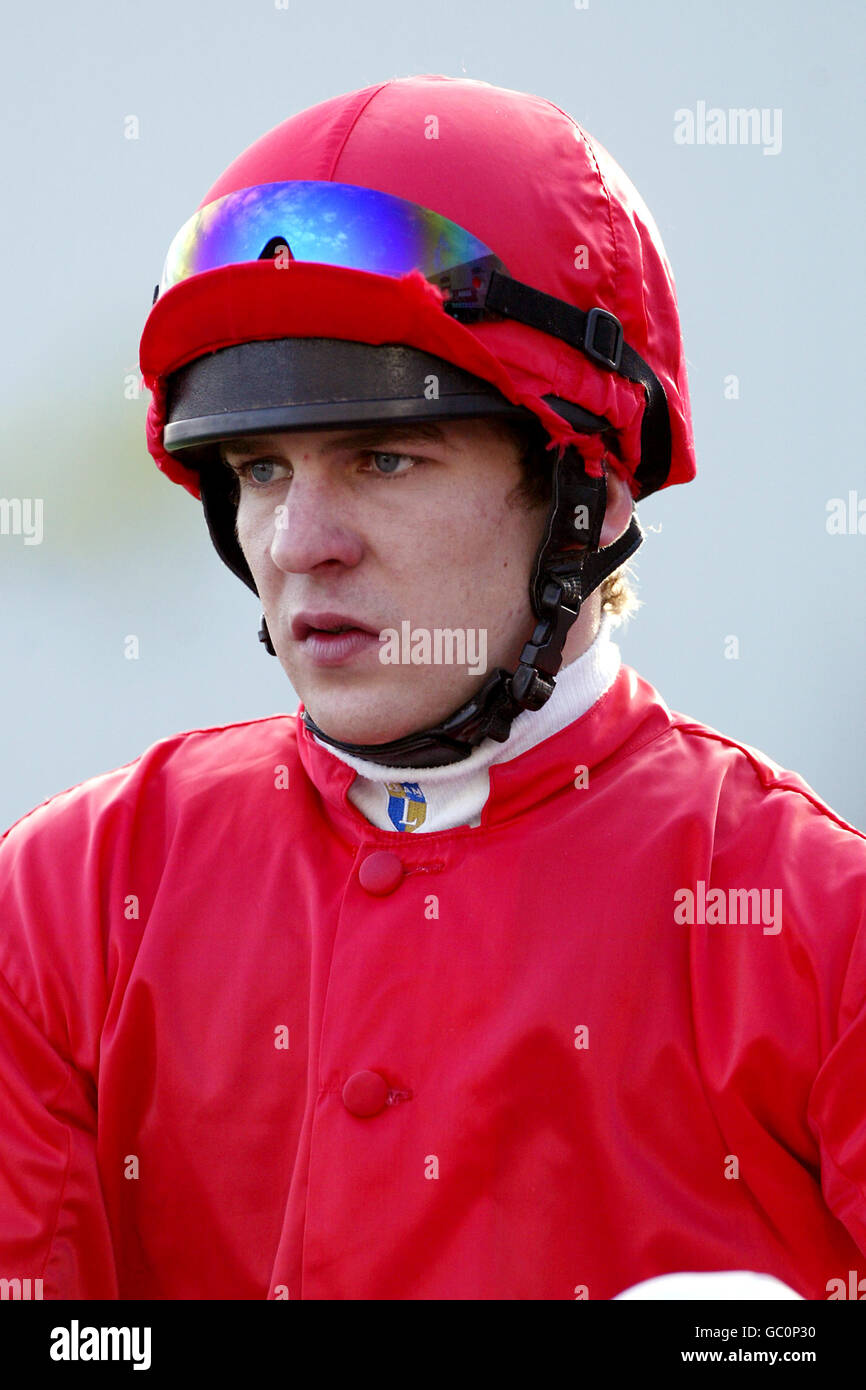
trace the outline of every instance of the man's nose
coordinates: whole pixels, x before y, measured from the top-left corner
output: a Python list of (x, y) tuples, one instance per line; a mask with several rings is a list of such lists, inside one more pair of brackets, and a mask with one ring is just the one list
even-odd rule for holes
[(363, 553), (363, 544), (354, 525), (347, 502), (327, 479), (304, 473), (298, 468), (286, 493), (274, 510), (274, 531), (270, 552), (274, 565), (288, 573), (307, 572), (324, 563), (337, 562), (347, 566), (357, 565)]

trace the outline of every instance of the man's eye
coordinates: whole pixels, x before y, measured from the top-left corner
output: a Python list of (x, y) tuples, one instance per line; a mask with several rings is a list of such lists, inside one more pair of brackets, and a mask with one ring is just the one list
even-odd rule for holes
[[(367, 451), (365, 457), (376, 461), (381, 460), (387, 461), (382, 469), (377, 468), (373, 471), (379, 472), (379, 476), (393, 476), (408, 472), (417, 464), (424, 461), (413, 456), (396, 453), (392, 453), (381, 451)], [(406, 463), (410, 467), (403, 468), (397, 467), (401, 463)]]
[(276, 466), (281, 467), (287, 467), (281, 461), (273, 459), (256, 459), (233, 465), (233, 471), (239, 479), (246, 481), (252, 478), (254, 484), (264, 486), (274, 480), (273, 476), (261, 476), (252, 472), (253, 469), (262, 469), (267, 470), (272, 469)]

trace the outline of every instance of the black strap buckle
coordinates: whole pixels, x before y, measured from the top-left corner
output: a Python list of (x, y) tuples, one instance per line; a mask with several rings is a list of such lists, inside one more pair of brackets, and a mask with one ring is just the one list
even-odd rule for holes
[(264, 644), (267, 652), (272, 656), (276, 656), (276, 652), (273, 646), (265, 616), (263, 613), (261, 617), (261, 622), (258, 633), (258, 638), (260, 642)]
[[(618, 371), (620, 366), (624, 337), (622, 325), (615, 315), (598, 307), (588, 310), (584, 338), (584, 351), (592, 358), (611, 370)], [(601, 345), (595, 342), (600, 331)], [(605, 347), (611, 348), (606, 352)]]

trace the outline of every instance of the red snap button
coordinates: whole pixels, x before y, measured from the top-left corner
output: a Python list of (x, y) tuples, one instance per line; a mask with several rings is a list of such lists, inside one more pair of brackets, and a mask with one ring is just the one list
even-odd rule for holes
[(371, 894), (380, 896), (389, 894), (397, 887), (403, 876), (404, 871), (402, 862), (395, 853), (388, 851), (376, 851), (363, 860), (359, 868), (359, 881), (362, 887)]
[(342, 1091), (343, 1102), (349, 1112), (359, 1117), (368, 1117), (378, 1114), (385, 1106), (389, 1088), (383, 1077), (376, 1072), (365, 1070), (354, 1074), (347, 1080)]

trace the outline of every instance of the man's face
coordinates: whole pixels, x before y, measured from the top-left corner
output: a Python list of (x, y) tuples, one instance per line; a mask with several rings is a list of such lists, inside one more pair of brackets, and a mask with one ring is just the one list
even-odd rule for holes
[[(482, 419), (346, 430), (289, 431), (222, 444), (221, 454), (240, 482), (236, 533), (260, 595), (274, 648), (286, 674), (315, 722), (334, 739), (367, 744), (387, 741), (439, 722), (478, 690), (497, 666), (514, 669), (535, 622), (528, 596), (528, 580), (547, 512), (546, 504), (530, 508), (513, 494), (522, 477), (517, 446)], [(328, 636), (314, 629), (318, 618), (323, 628), (343, 624), (368, 628), (367, 635)], [(413, 654), (423, 662), (379, 659)], [(399, 634), (399, 640), (380, 639), (386, 629)], [(465, 643), (465, 660), (459, 664), (461, 629)], [(486, 658), (486, 668), (479, 673), (479, 653)]]

